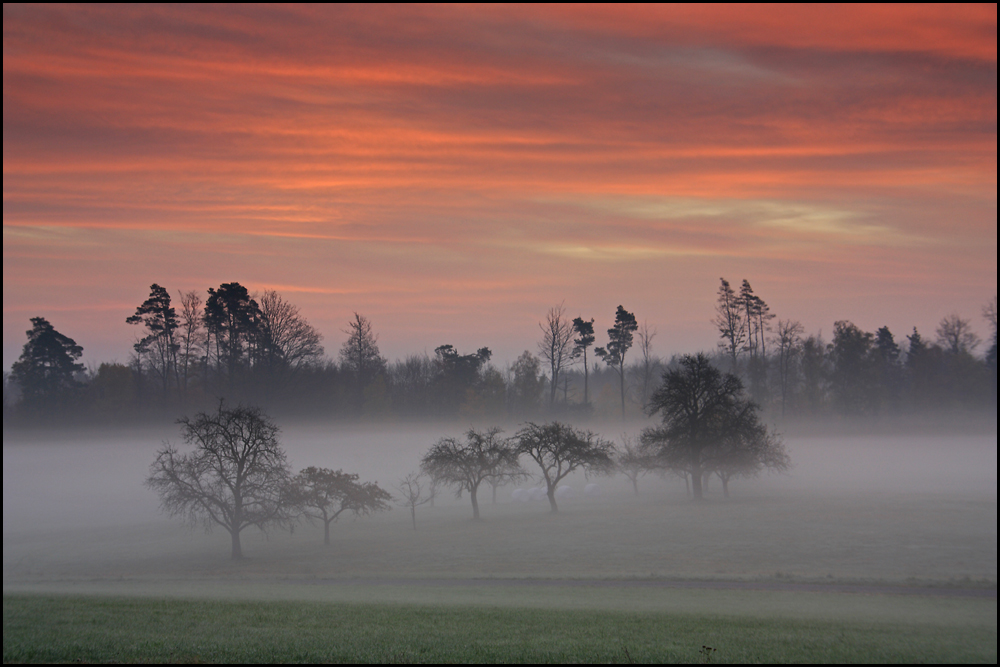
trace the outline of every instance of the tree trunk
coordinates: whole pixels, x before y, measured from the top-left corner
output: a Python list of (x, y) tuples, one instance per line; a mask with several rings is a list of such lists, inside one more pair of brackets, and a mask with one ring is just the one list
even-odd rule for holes
[(694, 500), (698, 501), (703, 499), (702, 484), (702, 474), (700, 467), (690, 471), (691, 475), (692, 493)]
[(230, 531), (232, 540), (231, 557), (234, 560), (240, 560), (243, 556), (241, 548), (240, 536), (240, 532), (237, 528)]
[(583, 360), (585, 379), (585, 383), (584, 406), (589, 405), (589, 394), (588, 379), (589, 381), (587, 362), (586, 347), (583, 347)]
[(624, 366), (623, 360), (619, 370), (620, 375), (621, 395), (621, 403), (623, 423), (625, 420), (625, 399)]
[(558, 508), (555, 497), (555, 486), (549, 486), (547, 490), (547, 496), (550, 503), (550, 513), (558, 513)]
[(416, 530), (415, 513), (415, 507), (411, 505), (411, 517), (412, 521), (413, 529)]
[(477, 496), (477, 488), (475, 487), (470, 490), (470, 495), (472, 503), (473, 511), (473, 520), (479, 520), (480, 516), (479, 512), (479, 508)]
[(639, 497), (639, 493), (637, 483), (637, 477), (635, 477), (631, 478), (635, 497)]
[(330, 545), (330, 521), (324, 521), (324, 543), (327, 547)]
[(723, 490), (724, 494), (724, 498), (729, 499), (728, 482), (728, 476), (724, 476), (720, 475), (720, 479), (722, 480)]

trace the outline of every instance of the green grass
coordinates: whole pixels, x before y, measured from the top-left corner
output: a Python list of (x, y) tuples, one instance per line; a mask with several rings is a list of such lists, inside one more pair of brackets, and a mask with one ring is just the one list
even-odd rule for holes
[(615, 662), (706, 662), (703, 645), (716, 649), (706, 658), (712, 662), (997, 662), (996, 623), (950, 626), (928, 623), (834, 621), (686, 613), (437, 605), (191, 600), (72, 596), (3, 596), (3, 649), (5, 662)]

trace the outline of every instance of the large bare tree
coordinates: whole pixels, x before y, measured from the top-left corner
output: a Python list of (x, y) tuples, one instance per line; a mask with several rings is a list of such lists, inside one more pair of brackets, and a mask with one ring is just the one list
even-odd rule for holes
[(318, 331), (301, 315), (298, 307), (285, 300), (274, 289), (265, 292), (259, 298), (260, 317), (258, 326), (259, 346), (259, 361), (263, 366), (264, 376), (269, 387), (282, 388), (294, 374), (306, 366), (319, 362), (324, 352), (321, 342), (322, 338)]
[(192, 419), (185, 417), (179, 421), (184, 442), (195, 447), (191, 453), (181, 453), (169, 442), (158, 453), (144, 484), (159, 494), (162, 509), (172, 516), (180, 516), (190, 523), (204, 525), (208, 530), (217, 525), (225, 529), (231, 536), (231, 555), (234, 560), (242, 558), (240, 534), (246, 527), (255, 526), (263, 530), (272, 525), (286, 523), (291, 519), (292, 507), (288, 500), (290, 475), (285, 453), (278, 440), (278, 428), (259, 408), (240, 406), (230, 410), (221, 403), (215, 413), (199, 413)]
[(542, 338), (538, 345), (540, 358), (550, 366), (550, 406), (554, 405), (556, 393), (559, 383), (559, 377), (563, 370), (573, 362), (574, 354), (573, 339), (574, 331), (572, 322), (566, 318), (564, 305), (562, 303), (549, 309), (544, 323), (538, 323), (542, 333)]

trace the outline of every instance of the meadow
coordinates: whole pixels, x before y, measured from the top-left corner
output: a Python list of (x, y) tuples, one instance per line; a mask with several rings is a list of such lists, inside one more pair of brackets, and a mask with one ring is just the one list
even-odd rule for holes
[[(504, 488), (493, 505), (487, 489), (481, 496), (483, 521), (472, 521), (469, 500), (446, 492), (418, 510), (416, 531), (405, 508), (333, 525), (331, 546), (323, 547), (321, 527), (301, 524), (293, 531), (245, 532), (243, 561), (229, 561), (227, 535), (193, 530), (159, 515), (140, 479), (158, 441), (127, 445), (99, 439), (73, 444), (4, 442), (4, 661), (600, 661), (605, 662), (996, 661), (996, 437), (963, 436), (951, 438), (803, 439), (788, 441), (796, 467), (790, 475), (735, 482), (728, 501), (715, 483), (704, 503), (691, 503), (679, 478), (642, 477), (638, 499), (625, 479), (600, 479), (601, 494), (585, 496), (582, 477), (571, 481), (575, 491), (552, 516), (546, 502), (516, 502)], [(292, 430), (285, 437), (293, 464), (345, 467), (390, 488), (392, 477), (415, 463), (429, 433), (349, 434), (329, 445)], [(360, 464), (373, 459), (387, 475), (374, 476)]]

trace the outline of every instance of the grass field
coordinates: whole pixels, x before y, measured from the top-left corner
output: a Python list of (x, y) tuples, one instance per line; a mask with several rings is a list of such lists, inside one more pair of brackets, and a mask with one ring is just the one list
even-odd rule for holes
[(309, 602), (249, 602), (101, 597), (4, 596), (3, 610), (4, 662), (12, 662), (651, 662), (997, 662), (995, 603), (992, 622), (959, 626), (923, 623), (800, 620), (686, 613), (537, 609), (440, 605), (344, 604)]
[[(331, 661), (430, 662), (439, 661), (996, 662), (997, 503), (995, 437), (924, 445), (831, 442), (791, 451), (799, 466), (793, 475), (738, 482), (729, 501), (714, 486), (703, 504), (687, 500), (682, 480), (643, 479), (636, 499), (625, 480), (602, 480), (602, 496), (566, 498), (558, 515), (548, 514), (547, 503), (515, 503), (504, 489), (495, 505), (481, 495), (483, 521), (472, 521), (469, 501), (446, 494), (418, 511), (416, 532), (405, 509), (333, 525), (333, 545), (323, 547), (321, 527), (300, 524), (294, 532), (244, 533), (244, 561), (230, 562), (228, 536), (188, 529), (159, 515), (151, 495), (139, 484), (153, 446), (131, 450), (120, 445), (4, 447), (4, 661)], [(949, 451), (940, 466), (930, 467), (940, 449)], [(391, 452), (388, 437), (371, 455)], [(89, 465), (115, 474), (81, 474)]]

